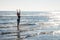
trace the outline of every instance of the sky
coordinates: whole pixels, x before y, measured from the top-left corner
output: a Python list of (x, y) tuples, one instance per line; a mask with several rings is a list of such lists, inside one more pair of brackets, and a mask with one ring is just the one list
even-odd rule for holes
[(0, 10), (12, 10), (21, 9), (23, 11), (55, 11), (60, 10), (60, 0), (0, 0)]

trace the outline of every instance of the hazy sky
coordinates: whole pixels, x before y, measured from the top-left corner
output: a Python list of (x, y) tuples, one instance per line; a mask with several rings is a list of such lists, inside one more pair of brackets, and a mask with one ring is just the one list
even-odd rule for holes
[(60, 0), (0, 0), (0, 10), (15, 10), (19, 8), (23, 11), (27, 11), (25, 10), (30, 11), (41, 11), (39, 10), (47, 11), (60, 10)]

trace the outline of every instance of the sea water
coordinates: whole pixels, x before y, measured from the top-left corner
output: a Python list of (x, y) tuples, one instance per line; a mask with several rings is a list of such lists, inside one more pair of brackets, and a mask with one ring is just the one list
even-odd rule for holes
[[(20, 35), (21, 39), (26, 40), (60, 40), (60, 23), (59, 18), (60, 20), (59, 16), (60, 14), (59, 13), (55, 13), (40, 11), (22, 11), (21, 13), (20, 24), (19, 29), (20, 27)], [(17, 40), (17, 20), (16, 11), (0, 11), (0, 40)]]

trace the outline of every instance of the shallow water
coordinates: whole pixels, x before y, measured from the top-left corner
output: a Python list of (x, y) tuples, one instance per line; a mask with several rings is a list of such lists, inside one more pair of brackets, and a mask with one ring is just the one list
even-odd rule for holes
[[(19, 25), (20, 29), (20, 37), (24, 40), (60, 40), (59, 36), (60, 38), (60, 20), (58, 24), (58, 21), (57, 16), (56, 18), (53, 16), (47, 16), (49, 15), (53, 15), (48, 13), (48, 12), (23, 12), (21, 13), (22, 17), (21, 15), (20, 26)], [(18, 33), (17, 28), (17, 20), (16, 22), (17, 18), (16, 13), (15, 11), (0, 11), (0, 40), (17, 40), (17, 31)], [(57, 15), (54, 14), (56, 17)], [(28, 15), (29, 15), (29, 16), (28, 17)], [(40, 16), (39, 17), (39, 15), (40, 15)]]

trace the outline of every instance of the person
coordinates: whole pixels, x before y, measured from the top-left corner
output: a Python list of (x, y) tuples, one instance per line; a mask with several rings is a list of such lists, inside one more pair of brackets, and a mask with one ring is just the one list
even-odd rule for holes
[(20, 10), (19, 13), (17, 9), (17, 18), (18, 16), (17, 21), (17, 29), (18, 33), (17, 38), (20, 38), (20, 32), (19, 28), (20, 18)]
[(17, 10), (17, 14), (18, 18), (17, 21), (17, 25), (19, 25), (20, 21), (20, 11), (18, 12)]

